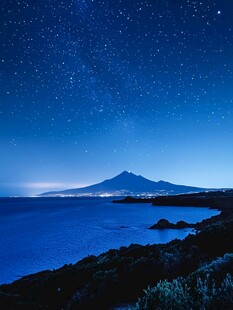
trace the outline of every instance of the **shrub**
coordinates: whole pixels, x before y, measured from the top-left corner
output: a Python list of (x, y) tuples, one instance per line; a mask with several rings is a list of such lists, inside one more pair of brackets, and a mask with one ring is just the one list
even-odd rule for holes
[(191, 305), (191, 301), (189, 292), (189, 288), (187, 286), (184, 282), (183, 278), (178, 278), (169, 283), (167, 280), (161, 281), (153, 288), (149, 287), (145, 290), (144, 289), (145, 296), (139, 299), (136, 305), (135, 309), (150, 309), (167, 310), (174, 309), (181, 310), (190, 309)]
[(209, 278), (209, 275), (207, 275), (207, 277), (203, 280), (199, 277), (198, 277), (196, 282), (196, 286), (193, 293), (195, 294), (194, 301), (195, 299), (194, 305), (195, 303), (195, 308), (202, 310), (206, 309), (210, 309), (213, 303), (214, 304), (215, 303), (218, 291), (216, 288), (215, 282), (213, 281), (211, 282)]
[(191, 309), (200, 310), (225, 309), (233, 309), (233, 277), (229, 274), (227, 274), (217, 287), (215, 280), (210, 278), (208, 274), (203, 280), (201, 277), (197, 277), (195, 286), (189, 286), (186, 279), (180, 277), (170, 282), (166, 280), (158, 282), (155, 287), (148, 287), (144, 292), (144, 296), (138, 299), (138, 301), (133, 309), (136, 310), (172, 310), (170, 309), (181, 310)]

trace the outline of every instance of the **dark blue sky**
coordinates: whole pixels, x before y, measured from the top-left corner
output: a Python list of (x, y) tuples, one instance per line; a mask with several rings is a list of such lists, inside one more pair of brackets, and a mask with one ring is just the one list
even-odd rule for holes
[(203, 1), (181, 0), (117, 0), (17, 0), (4, 0), (1, 6), (0, 17), (0, 163), (0, 195), (36, 194), (43, 191), (91, 184), (113, 176), (124, 170), (129, 170), (156, 181), (162, 179), (175, 183), (209, 187), (233, 187), (233, 116), (233, 0), (207, 0)]

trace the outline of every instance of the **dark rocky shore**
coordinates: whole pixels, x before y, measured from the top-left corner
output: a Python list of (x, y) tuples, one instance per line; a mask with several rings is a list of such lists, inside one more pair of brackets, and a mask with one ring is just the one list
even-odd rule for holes
[(156, 206), (187, 206), (204, 207), (208, 207), (220, 210), (220, 211), (225, 210), (231, 210), (233, 203), (233, 190), (228, 190), (224, 191), (217, 191), (207, 192), (188, 194), (173, 195), (165, 196), (160, 196), (149, 198), (136, 198), (128, 196), (121, 200), (114, 200), (113, 203), (151, 203)]
[[(98, 256), (90, 256), (72, 265), (66, 265), (58, 270), (46, 271), (24, 277), (8, 285), (0, 285), (0, 309), (116, 309), (120, 305), (129, 305), (129, 308), (142, 309), (233, 309), (233, 245), (233, 191), (226, 192), (220, 192), (173, 196), (148, 199), (139, 199), (127, 198), (122, 202), (150, 202), (161, 205), (182, 205), (209, 206), (220, 210), (221, 214), (198, 223), (196, 234), (187, 236), (184, 240), (174, 240), (164, 245), (160, 244), (143, 246), (137, 245), (132, 245), (128, 247), (122, 247), (118, 250), (111, 250)], [(178, 222), (177, 226), (185, 224)]]
[(150, 198), (136, 198), (128, 196), (121, 200), (114, 200), (113, 203), (150, 203), (155, 206), (183, 206), (206, 207), (219, 210), (221, 213), (208, 219), (198, 222), (194, 224), (188, 223), (184, 221), (179, 221), (174, 224), (165, 219), (161, 219), (155, 224), (150, 227), (150, 229), (175, 229), (194, 228), (198, 231), (208, 224), (209, 225), (217, 221), (227, 219), (231, 213), (233, 209), (233, 190), (228, 190), (226, 191), (202, 192), (203, 193), (186, 194), (166, 196), (161, 196)]

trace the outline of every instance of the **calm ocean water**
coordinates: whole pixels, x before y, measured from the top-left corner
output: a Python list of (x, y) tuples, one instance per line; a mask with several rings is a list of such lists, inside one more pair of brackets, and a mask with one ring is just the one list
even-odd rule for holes
[(175, 238), (183, 239), (190, 233), (192, 229), (176, 230), (167, 230), (157, 231), (147, 229), (161, 218), (165, 218), (172, 222), (183, 220), (193, 223), (219, 213), (218, 211), (205, 208), (183, 207), (155, 207), (148, 204), (112, 204), (112, 198), (7, 198), (0, 198), (0, 284), (11, 282), (25, 275), (47, 269), (55, 269), (69, 263), (74, 263), (88, 255), (98, 255), (112, 248), (117, 248), (130, 245), (131, 243), (143, 245), (157, 243), (165, 243)]

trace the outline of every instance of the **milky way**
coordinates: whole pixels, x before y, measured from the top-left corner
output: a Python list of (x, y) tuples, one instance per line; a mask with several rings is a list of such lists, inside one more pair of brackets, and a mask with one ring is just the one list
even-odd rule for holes
[[(63, 188), (72, 185), (85, 185), (114, 175), (126, 169), (155, 180), (163, 179), (177, 183), (200, 186), (233, 187), (232, 172), (233, 138), (233, 5), (231, 0), (212, 1), (172, 0), (161, 1), (113, 0), (104, 1), (92, 0), (23, 0), (13, 1), (3, 1), (0, 13), (0, 145), (1, 149), (0, 160), (0, 195), (38, 193), (45, 183), (44, 189), (54, 189), (54, 183)], [(42, 185), (36, 189), (36, 183)]]

